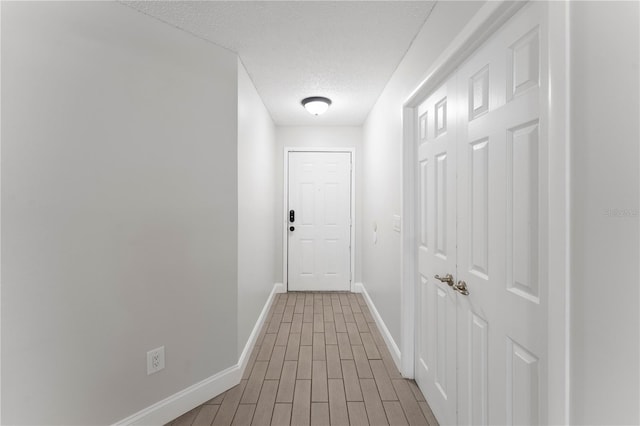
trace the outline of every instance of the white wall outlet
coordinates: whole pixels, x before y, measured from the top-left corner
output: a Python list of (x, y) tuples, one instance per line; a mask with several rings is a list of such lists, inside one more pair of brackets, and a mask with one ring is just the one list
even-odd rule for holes
[(164, 346), (163, 346), (147, 352), (147, 374), (149, 375), (157, 372), (165, 368), (165, 350)]

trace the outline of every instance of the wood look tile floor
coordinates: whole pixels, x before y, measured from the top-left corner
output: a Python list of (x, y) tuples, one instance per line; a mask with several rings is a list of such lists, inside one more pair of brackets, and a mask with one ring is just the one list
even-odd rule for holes
[(278, 294), (254, 348), (240, 384), (169, 423), (173, 426), (202, 425), (312, 426), (383, 425), (437, 425), (437, 421), (415, 382), (401, 377), (361, 294), (331, 292), (313, 293), (290, 293)]

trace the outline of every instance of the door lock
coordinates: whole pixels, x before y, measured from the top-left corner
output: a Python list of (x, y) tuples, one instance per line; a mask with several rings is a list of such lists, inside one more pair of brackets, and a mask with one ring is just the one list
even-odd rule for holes
[(290, 226), (289, 229), (290, 231), (294, 231), (295, 229), (295, 227), (294, 226)]
[(294, 210), (290, 210), (289, 213), (289, 220), (291, 223), (295, 222), (295, 212)]

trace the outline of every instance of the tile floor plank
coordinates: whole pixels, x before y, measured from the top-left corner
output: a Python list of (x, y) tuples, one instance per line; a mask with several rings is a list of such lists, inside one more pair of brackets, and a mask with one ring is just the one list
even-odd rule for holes
[(254, 404), (240, 404), (233, 419), (232, 426), (245, 426), (250, 425), (252, 420), (256, 405)]
[(254, 404), (257, 402), (269, 363), (268, 361), (257, 361), (251, 374), (248, 381), (240, 402), (242, 404)]
[[(203, 404), (210, 405), (208, 404), (215, 405), (220, 405), (224, 399), (226, 392), (224, 392), (206, 402)], [(248, 375), (247, 378), (248, 380)]]
[(353, 359), (353, 354), (347, 333), (337, 333), (338, 349), (339, 347), (340, 357), (342, 359)]
[(300, 345), (312, 345), (313, 335), (313, 324), (309, 322), (306, 322), (302, 324), (302, 329)]
[(267, 333), (277, 333), (282, 321), (283, 315), (283, 313), (274, 313), (274, 314), (269, 324), (269, 326), (267, 330)]
[(282, 322), (281, 324), (276, 337), (275, 346), (285, 346), (287, 343), (289, 336), (291, 327), (291, 323)]
[(242, 380), (244, 380), (248, 379), (257, 358), (260, 348), (259, 346), (256, 346), (252, 352), (252, 353), (245, 369), (243, 373)]
[(429, 425), (430, 426), (439, 426), (439, 424), (432, 411), (428, 405), (426, 401), (419, 401), (418, 403)]
[(212, 426), (227, 426), (231, 425), (234, 416), (238, 407), (245, 388), (247, 383), (247, 380), (242, 380), (240, 384), (227, 391), (224, 399), (217, 413)]
[(297, 296), (295, 293), (290, 292), (285, 294), (287, 294), (287, 300), (285, 308), (286, 311), (286, 306), (294, 306), (296, 302)]
[(349, 424), (352, 426), (368, 426), (370, 425), (365, 407), (364, 402), (360, 402), (348, 401), (347, 404), (348, 408), (349, 420)]
[(257, 426), (262, 426), (270, 424), (275, 403), (279, 382), (278, 380), (265, 380), (257, 403), (251, 424)]
[(346, 323), (355, 323), (355, 319), (351, 308), (349, 305), (343, 305), (342, 307), (344, 319)]
[(282, 322), (284, 323), (288, 323), (292, 322), (294, 311), (294, 306), (288, 305), (287, 307), (286, 305), (283, 315)]
[(203, 405), (197, 416), (194, 420), (191, 426), (210, 426), (214, 419), (221, 405)]
[(292, 412), (291, 425), (302, 426), (309, 425), (310, 421), (311, 386), (311, 380), (297, 380), (296, 382)]
[(365, 332), (369, 332), (369, 328), (367, 323), (362, 312), (354, 312), (354, 318), (358, 329), (361, 333)]
[(283, 346), (275, 346), (266, 372), (265, 379), (274, 380), (278, 380), (280, 377), (284, 360), (285, 352), (286, 348)]
[(324, 315), (320, 313), (321, 314), (314, 314), (313, 327), (314, 334), (315, 333), (324, 333)]
[(346, 293), (340, 293), (339, 296), (340, 302), (342, 306), (347, 305), (349, 305), (349, 302), (348, 297)]
[(311, 402), (328, 402), (327, 376), (327, 372), (326, 361), (322, 361), (314, 360), (313, 363), (312, 379), (311, 388)]
[(297, 379), (306, 379), (311, 380), (312, 364), (312, 346), (300, 346), (299, 357), (297, 367)]
[(325, 322), (325, 343), (328, 345), (332, 344), (333, 345), (337, 345), (337, 338), (336, 334), (335, 323), (333, 322)]
[(344, 315), (341, 313), (335, 313), (334, 316), (336, 331), (337, 332), (347, 332), (345, 320), (344, 319)]
[(363, 397), (369, 420), (372, 425), (377, 425), (384, 426), (389, 425), (379, 393), (374, 379), (360, 379), (360, 384), (362, 391)]
[(312, 323), (313, 321), (313, 314), (314, 308), (313, 310), (313, 305), (305, 305), (304, 309), (303, 318), (303, 322), (306, 323)]
[(369, 333), (360, 333), (360, 336), (367, 355), (368, 359), (381, 359), (381, 356), (371, 334)]
[(271, 358), (271, 353), (275, 344), (276, 334), (270, 333), (266, 334), (256, 359), (258, 361), (267, 361)]
[(401, 379), (396, 379), (392, 381), (397, 395), (405, 415), (410, 425), (428, 425), (427, 421), (413, 393), (409, 387), (407, 380)]
[(328, 378), (342, 378), (342, 371), (339, 350), (337, 345), (326, 345), (327, 370), (327, 374)]
[(329, 410), (329, 404), (326, 402), (312, 402), (311, 407), (311, 426), (326, 426), (330, 425)]
[(363, 346), (352, 346), (353, 354), (359, 378), (374, 378), (370, 365), (370, 364)]
[(191, 426), (191, 425), (197, 416), (201, 408), (200, 406), (199, 406), (185, 413), (173, 421), (172, 426)]
[(363, 344), (357, 327), (355, 323), (347, 323), (346, 325), (349, 338), (350, 341), (352, 346), (357, 345), (362, 346)]
[(346, 401), (363, 401), (363, 396), (361, 390), (355, 363), (353, 360), (342, 360), (342, 368), (345, 391)]
[(381, 360), (371, 360), (370, 364), (379, 392), (380, 396), (383, 401), (398, 400), (397, 396), (392, 383), (388, 375), (385, 367)]
[(324, 321), (327, 322), (333, 322), (334, 320), (334, 315), (333, 310), (331, 305), (330, 304), (328, 305), (324, 305), (323, 307), (323, 311)]
[(325, 341), (324, 333), (313, 333), (313, 360), (326, 360)]
[(330, 419), (331, 425), (348, 425), (348, 414), (343, 382), (341, 379), (328, 379), (329, 403)]
[(285, 361), (284, 363), (277, 393), (276, 402), (281, 403), (292, 403), (295, 385), (297, 370), (297, 361)]
[(295, 313), (293, 316), (290, 332), (291, 333), (301, 333), (302, 330), (303, 316), (301, 313)]
[(289, 337), (287, 344), (285, 355), (285, 360), (294, 361), (298, 359), (298, 356), (301, 336), (300, 333), (291, 333)]
[(289, 426), (291, 423), (291, 418), (292, 404), (286, 403), (275, 403), (274, 410), (271, 421), (271, 426)]
[(425, 399), (417, 384), (414, 380), (408, 380), (407, 382), (415, 397), (417, 401), (425, 401)]
[(398, 401), (384, 401), (383, 404), (388, 420), (390, 425), (397, 426), (407, 426), (409, 425), (403, 411), (402, 407)]

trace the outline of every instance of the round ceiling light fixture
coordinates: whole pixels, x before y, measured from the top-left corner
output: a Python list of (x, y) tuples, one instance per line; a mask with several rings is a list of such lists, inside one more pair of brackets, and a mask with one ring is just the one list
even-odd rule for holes
[(332, 102), (329, 98), (323, 97), (316, 96), (312, 97), (307, 97), (301, 101), (302, 106), (312, 115), (320, 115), (327, 111)]

